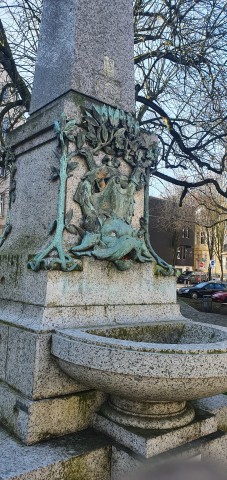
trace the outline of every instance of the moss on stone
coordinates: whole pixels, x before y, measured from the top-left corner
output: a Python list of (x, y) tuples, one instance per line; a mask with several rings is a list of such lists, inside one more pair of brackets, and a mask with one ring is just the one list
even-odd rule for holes
[(163, 323), (158, 324), (150, 325), (128, 326), (121, 326), (108, 329), (89, 330), (88, 333), (104, 337), (117, 339), (137, 342), (156, 343), (178, 343), (184, 331), (185, 325), (182, 323), (173, 324)]
[(101, 458), (96, 458), (95, 451), (90, 454), (86, 455), (80, 455), (79, 457), (73, 458), (61, 464), (62, 476), (62, 480), (104, 480), (109, 478), (110, 464), (110, 450), (107, 446), (107, 448), (102, 449)]
[(83, 421), (86, 422), (86, 420), (90, 412), (91, 407), (95, 400), (96, 394), (96, 392), (94, 391), (85, 391), (87, 392), (80, 393), (78, 397), (79, 399), (79, 409), (80, 415), (83, 417)]

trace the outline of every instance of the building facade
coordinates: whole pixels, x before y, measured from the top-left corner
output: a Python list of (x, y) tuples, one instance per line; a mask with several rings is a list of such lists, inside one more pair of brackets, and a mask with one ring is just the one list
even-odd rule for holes
[(188, 270), (193, 270), (194, 266), (194, 239), (195, 235), (194, 230), (194, 225), (190, 222), (185, 221), (185, 225), (180, 224), (178, 228), (171, 226), (171, 222), (165, 222), (165, 216), (162, 215), (168, 200), (150, 196), (149, 201), (149, 230), (151, 243), (154, 249), (160, 257), (181, 271)]
[(210, 259), (208, 246), (207, 244), (206, 233), (203, 228), (197, 225), (195, 225), (195, 229), (194, 250), (194, 267), (195, 271), (208, 272), (209, 265)]
[[(167, 222), (164, 213), (166, 203), (168, 200), (155, 197), (150, 197), (149, 202), (149, 228), (150, 238), (152, 245), (159, 256), (179, 270), (183, 271), (188, 270), (197, 271), (203, 273), (208, 273), (211, 260), (213, 265), (211, 272), (211, 277), (216, 278), (221, 277), (221, 266), (217, 256), (214, 254), (212, 259), (210, 258), (207, 240), (207, 232), (202, 226), (198, 225), (193, 217), (193, 212), (188, 211), (188, 218), (185, 217), (185, 227), (181, 222), (178, 229), (172, 221)], [(227, 280), (227, 233), (226, 233), (222, 255), (223, 275), (224, 279)]]

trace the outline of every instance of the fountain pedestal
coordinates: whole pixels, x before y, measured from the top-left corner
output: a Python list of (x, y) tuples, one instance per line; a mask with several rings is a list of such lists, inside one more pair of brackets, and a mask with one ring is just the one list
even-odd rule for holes
[[(93, 425), (95, 429), (110, 436), (119, 444), (124, 448), (128, 448), (133, 452), (141, 455), (145, 458), (151, 458), (180, 447), (201, 438), (214, 434), (217, 430), (217, 421), (214, 415), (198, 409), (192, 409), (191, 414), (191, 419), (196, 416), (189, 424), (165, 430), (161, 428), (159, 423), (159, 429), (151, 428), (141, 428), (123, 425), (120, 422), (123, 418), (118, 419), (117, 416), (110, 420), (109, 411), (102, 410), (94, 415)], [(158, 425), (156, 420), (156, 426)]]
[[(46, 444), (25, 447), (0, 430), (0, 458), (5, 457), (1, 444), (7, 450), (6, 460), (0, 464), (0, 479), (24, 480), (38, 478), (93, 480), (114, 478), (111, 451), (114, 441), (104, 437), (99, 445), (100, 434), (92, 430), (78, 434), (93, 424), (97, 430), (104, 430), (121, 443), (146, 458), (199, 437), (210, 435), (218, 429), (214, 416), (198, 414), (193, 421), (194, 411), (184, 403), (191, 398), (191, 390), (196, 390), (198, 398), (220, 392), (227, 386), (226, 347), (217, 335), (217, 353), (213, 345), (212, 355), (204, 353), (204, 345), (197, 347), (196, 353), (171, 351), (169, 344), (183, 334), (184, 324), (176, 299), (176, 277), (166, 278), (158, 274), (172, 274), (172, 268), (156, 256), (148, 239), (148, 203), (150, 174), (157, 168), (157, 138), (142, 133), (134, 117), (133, 9), (129, 0), (58, 0), (45, 0), (32, 101), (32, 114), (27, 123), (12, 133), (9, 139), (13, 152), (11, 156), (13, 194), (10, 200), (9, 223), (1, 240), (0, 261), (0, 423), (25, 444), (29, 445), (50, 439)], [(118, 349), (109, 337), (103, 347), (101, 335), (97, 342), (81, 341), (83, 334), (77, 328), (124, 324), (133, 328), (137, 322), (140, 326), (136, 345)], [(157, 336), (151, 351), (147, 350), (148, 337), (143, 345), (143, 332), (150, 337), (145, 324), (162, 319), (162, 325), (155, 328)], [(103, 407), (104, 414), (97, 414), (108, 393), (112, 393), (112, 407)], [(136, 426), (121, 426), (129, 416)], [(56, 441), (52, 437), (68, 435), (76, 434)], [(168, 320), (179, 322), (169, 329)], [(170, 332), (172, 341), (163, 342)], [(11, 450), (17, 458), (13, 464)], [(131, 390), (139, 394), (131, 398)]]
[(227, 328), (185, 321), (154, 322), (150, 324), (108, 326), (59, 330), (53, 335), (52, 352), (62, 370), (70, 376), (88, 386), (95, 385), (100, 390), (111, 395), (108, 400), (94, 416), (93, 427), (111, 436), (122, 445), (148, 458), (201, 438), (207, 437), (217, 431), (217, 421), (214, 415), (206, 413), (191, 405), (190, 400), (211, 395), (213, 391), (220, 392), (227, 390)]
[(120, 425), (144, 429), (163, 430), (167, 430), (176, 428), (187, 425), (193, 421), (195, 417), (195, 412), (193, 406), (185, 402), (137, 402), (124, 399), (111, 395), (109, 400), (101, 407), (101, 411), (105, 417)]

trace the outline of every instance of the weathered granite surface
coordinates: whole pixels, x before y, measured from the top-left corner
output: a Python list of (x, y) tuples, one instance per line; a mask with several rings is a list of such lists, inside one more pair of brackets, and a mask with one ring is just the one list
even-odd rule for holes
[(115, 441), (134, 452), (148, 458), (155, 456), (163, 452), (165, 452), (196, 439), (210, 434), (217, 431), (217, 422), (214, 415), (197, 410), (195, 419), (188, 425), (168, 431), (146, 430), (142, 429), (135, 429), (132, 427), (124, 427), (107, 419), (105, 416), (99, 413), (94, 415), (94, 428), (112, 437)]
[(5, 379), (6, 367), (7, 352), (8, 338), (8, 326), (6, 325), (1, 325), (0, 323), (0, 380)]
[(94, 412), (98, 410), (105, 399), (104, 395), (95, 391), (87, 391), (72, 395), (60, 396), (53, 398), (45, 398), (39, 401), (33, 401), (29, 398), (24, 396), (4, 382), (0, 382), (0, 423), (22, 441), (26, 444), (33, 444), (50, 437), (60, 436), (80, 431), (86, 429), (92, 424)]
[(51, 336), (51, 332), (44, 333), (22, 328), (22, 326), (7, 325), (0, 322), (0, 326), (2, 333), (0, 344), (1, 351), (0, 364), (0, 380), (4, 380), (8, 384), (18, 391), (34, 400), (45, 398), (55, 397), (74, 393), (78, 391), (85, 390), (85, 387), (72, 380), (62, 372), (51, 355), (50, 350)]
[(72, 89), (91, 97), (132, 112), (135, 107), (133, 49), (133, 18), (132, 3), (127, 0), (107, 0), (104, 5), (102, 0), (97, 0), (90, 5), (89, 0), (66, 0), (62, 2), (54, 2), (50, 0), (46, 0), (44, 7), (33, 90), (31, 108), (32, 112)]
[(7, 323), (11, 325), (30, 329), (35, 332), (49, 332), (55, 328), (72, 328), (76, 327), (104, 325), (111, 324), (115, 325), (129, 322), (134, 323), (146, 323), (152, 321), (167, 319), (183, 319), (179, 313), (179, 307), (175, 303), (163, 304), (165, 305), (155, 303), (146, 305), (142, 304), (134, 305), (85, 305), (68, 307), (66, 306), (49, 307), (25, 304), (24, 303), (4, 300), (0, 300), (0, 316), (4, 320), (3, 324)]
[(172, 402), (190, 400), (224, 392), (227, 390), (227, 329), (219, 327), (190, 322), (168, 321), (134, 326), (129, 325), (120, 325), (116, 327), (76, 329), (65, 329), (59, 330), (53, 335), (52, 352), (57, 359), (61, 368), (73, 378), (79, 381), (83, 381), (90, 387), (95, 384), (97, 389), (134, 401), (147, 402), (151, 401)]
[(70, 435), (33, 446), (27, 446), (23, 445), (14, 439), (2, 429), (0, 429), (0, 476), (1, 480), (47, 480), (47, 478), (57, 480), (110, 480), (110, 462), (111, 448), (109, 439), (102, 435), (96, 433), (91, 429), (78, 434)]
[(161, 474), (165, 479), (167, 474), (170, 472), (172, 478), (180, 478), (184, 477), (187, 470), (187, 478), (194, 479), (199, 479), (208, 478), (213, 480), (217, 478), (223, 480), (226, 478), (227, 452), (226, 448), (227, 444), (227, 435), (220, 431), (210, 434), (163, 453), (157, 455), (145, 461), (139, 455), (118, 446), (112, 449), (111, 474), (111, 480), (143, 480), (153, 478), (159, 478)]
[[(186, 351), (169, 349), (163, 361), (163, 352), (152, 352), (152, 363), (145, 347), (133, 349), (130, 344), (125, 356), (122, 349), (110, 348), (110, 342), (93, 350), (88, 341), (86, 348), (81, 348), (80, 342), (75, 342), (80, 363), (69, 372), (77, 381), (69, 380), (50, 356), (50, 338), (54, 326), (68, 327), (109, 323), (154, 321), (159, 317), (172, 320), (180, 317), (175, 295), (175, 279), (155, 278), (154, 265), (136, 266), (134, 271), (120, 273), (109, 263), (83, 260), (83, 272), (66, 273), (44, 271), (37, 273), (27, 271), (27, 262), (50, 241), (49, 235), (50, 227), (56, 219), (58, 184), (50, 181), (51, 168), (59, 168), (59, 153), (56, 149), (58, 143), (51, 126), (62, 110), (68, 118), (80, 119), (80, 107), (99, 101), (130, 111), (134, 110), (133, 27), (132, 2), (127, 0), (88, 1), (68, 0), (61, 2), (45, 0), (41, 36), (31, 107), (32, 119), (10, 138), (17, 158), (16, 199), (11, 211), (12, 230), (1, 250), (0, 295), (2, 299), (0, 313), (2, 341), (1, 348), (0, 373), (2, 380), (0, 392), (0, 420), (28, 444), (50, 435), (60, 435), (87, 427), (91, 422), (94, 411), (100, 406), (104, 398), (103, 394), (81, 391), (85, 388), (77, 380), (102, 390), (103, 382), (107, 384), (107, 391), (122, 392), (131, 397), (132, 387), (139, 392), (139, 400), (150, 400), (150, 393), (153, 389), (158, 400), (159, 391), (167, 402), (172, 398), (174, 405), (177, 390), (181, 401), (188, 398), (188, 389), (193, 390), (193, 397), (220, 391), (225, 387), (227, 350), (223, 331), (211, 329), (216, 341), (215, 347), (210, 345), (213, 356), (203, 344)], [(91, 431), (80, 435), (63, 440), (22, 449), (3, 433), (0, 437), (4, 445), (5, 460), (0, 467), (0, 478), (28, 480), (51, 478), (58, 480), (80, 479), (110, 480), (110, 443), (99, 443), (99, 435)], [(208, 416), (183, 428), (181, 440), (175, 435), (172, 446), (216, 430), (216, 419)], [(80, 226), (81, 211), (73, 203), (73, 194), (80, 180), (87, 171), (85, 161), (80, 159), (78, 170), (67, 180), (65, 212), (73, 207), (73, 221)], [(63, 331), (57, 335), (59, 344), (53, 348), (53, 353), (62, 358), (59, 365), (76, 358)], [(138, 228), (143, 211), (144, 195), (140, 191), (135, 199), (134, 226)], [(19, 456), (22, 464), (18, 467), (10, 458)], [(152, 384), (150, 372), (154, 367), (157, 375)], [(67, 235), (64, 242), (69, 248), (73, 240)], [(141, 365), (146, 378), (140, 381)], [(218, 355), (214, 348), (221, 349)], [(66, 93), (67, 100), (61, 100)], [(166, 449), (171, 445), (166, 441)], [(63, 354), (58, 351), (63, 347)]]
[(218, 427), (220, 430), (227, 431), (227, 395), (223, 395), (222, 394), (211, 397), (205, 398), (198, 400), (194, 401), (193, 403), (196, 408), (199, 408), (204, 410), (210, 413), (214, 414), (217, 420)]
[[(11, 209), (11, 232), (0, 250), (0, 265), (1, 269), (0, 280), (0, 319), (33, 328), (37, 326), (49, 327), (53, 325), (64, 326), (105, 323), (114, 323), (128, 321), (146, 321), (163, 317), (167, 315), (174, 318), (179, 317), (179, 308), (176, 303), (175, 278), (158, 278), (154, 276), (154, 264), (144, 265), (136, 264), (134, 270), (120, 272), (109, 262), (83, 258), (83, 272), (73, 272), (69, 274), (59, 271), (44, 271), (34, 272), (28, 270), (27, 263), (38, 252), (51, 241), (49, 229), (56, 217), (58, 182), (50, 182), (51, 166), (57, 167), (59, 160), (58, 142), (53, 130), (52, 122), (59, 117), (62, 110), (71, 118), (80, 119), (80, 105), (90, 107), (91, 101), (71, 92), (33, 115), (27, 123), (12, 133), (10, 140), (17, 156), (16, 189), (16, 200)], [(73, 195), (80, 179), (86, 171), (84, 160), (80, 158), (76, 169), (68, 180), (67, 189), (66, 210), (73, 208), (73, 222), (79, 226), (81, 221), (81, 212), (78, 204), (73, 201)], [(144, 193), (140, 191), (135, 194), (135, 213), (132, 224), (136, 229), (139, 225), (139, 219), (143, 214)], [(68, 234), (64, 239), (66, 250), (74, 244), (76, 236)]]
[(128, 449), (122, 447), (117, 445), (112, 447), (111, 462), (111, 480), (117, 480), (121, 479), (122, 480), (126, 478), (126, 475), (132, 475), (132, 473), (142, 470), (140, 466), (144, 464), (144, 458), (140, 455), (136, 454)]
[(119, 425), (132, 427), (140, 429), (154, 430), (170, 430), (190, 424), (195, 419), (195, 411), (191, 404), (184, 402), (149, 402), (142, 402), (134, 399), (136, 395), (133, 390), (132, 395), (133, 400), (125, 399), (111, 394), (109, 401), (105, 402), (101, 409), (101, 412), (106, 418)]

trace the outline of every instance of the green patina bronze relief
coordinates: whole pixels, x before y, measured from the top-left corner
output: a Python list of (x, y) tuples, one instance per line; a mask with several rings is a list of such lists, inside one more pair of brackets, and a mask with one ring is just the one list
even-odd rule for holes
[[(144, 186), (144, 165), (150, 161), (154, 167), (155, 159), (155, 148), (150, 153), (150, 159), (146, 158), (148, 149), (139, 137), (140, 131), (130, 115), (127, 116), (121, 112), (105, 107), (99, 110), (94, 108), (86, 114), (86, 124), (88, 140), (91, 146), (88, 152), (84, 151), (89, 171), (81, 181), (74, 196), (74, 200), (80, 204), (83, 215), (83, 222), (84, 234), (81, 244), (73, 247), (70, 251), (76, 256), (93, 256), (99, 260), (104, 259), (114, 262), (117, 267), (122, 270), (130, 269), (134, 261), (151, 261), (151, 255), (146, 247), (141, 229), (133, 229), (131, 223), (134, 212), (134, 193)], [(131, 169), (130, 175), (123, 174), (120, 169), (121, 165), (119, 157), (125, 158)], [(102, 151), (111, 154), (102, 156), (101, 165), (97, 165), (93, 156), (99, 151), (100, 147)], [(127, 130), (127, 124), (131, 127)], [(95, 150), (93, 154), (93, 145)]]
[(74, 140), (72, 133), (75, 129), (76, 122), (74, 120), (66, 121), (66, 118), (63, 114), (60, 122), (55, 122), (54, 127), (57, 135), (61, 153), (59, 169), (52, 167), (51, 170), (51, 180), (54, 181), (59, 179), (59, 188), (58, 203), (57, 218), (50, 227), (49, 233), (53, 235), (53, 239), (48, 246), (35, 256), (33, 260), (28, 263), (28, 268), (37, 271), (42, 268), (52, 270), (72, 271), (77, 270), (82, 270), (81, 264), (71, 257), (69, 253), (64, 251), (63, 244), (63, 237), (64, 231), (67, 227), (69, 222), (69, 215), (65, 214), (66, 198), (66, 189), (67, 179), (70, 174), (77, 166), (77, 162), (71, 162), (72, 158), (79, 152), (77, 150), (69, 153), (69, 142)]
[[(155, 258), (157, 265), (156, 272), (168, 275), (173, 273), (172, 267), (158, 257), (152, 248), (149, 241), (148, 226), (149, 215), (148, 208), (150, 176), (156, 167), (158, 151), (156, 138), (142, 132), (133, 116), (122, 111), (105, 106), (94, 106), (89, 110), (85, 111), (81, 123), (77, 125), (75, 120), (67, 121), (63, 114), (61, 121), (55, 122), (55, 130), (57, 134), (61, 153), (59, 169), (52, 166), (51, 173), (52, 182), (59, 178), (59, 188), (58, 211), (57, 217), (50, 229), (53, 238), (49, 245), (29, 263), (28, 267), (35, 271), (41, 268), (60, 269), (64, 271), (81, 270), (83, 265), (79, 257), (92, 256), (100, 260), (112, 261), (119, 270), (126, 270), (130, 268), (137, 262), (148, 262)], [(80, 205), (82, 216), (82, 225), (72, 225), (73, 209), (66, 213), (66, 193), (67, 179), (77, 167), (78, 163), (72, 160), (76, 157), (85, 159), (87, 167), (87, 172), (80, 182), (74, 194), (74, 201)], [(144, 214), (137, 228), (132, 227), (136, 191), (145, 189)], [(63, 235), (66, 230), (73, 235), (80, 235), (80, 241), (71, 247), (70, 252), (65, 252), (63, 246)]]

